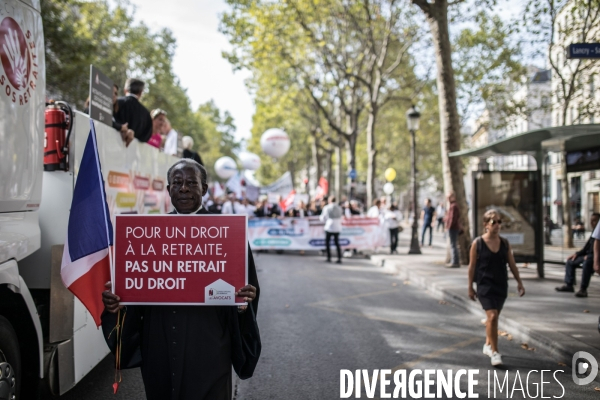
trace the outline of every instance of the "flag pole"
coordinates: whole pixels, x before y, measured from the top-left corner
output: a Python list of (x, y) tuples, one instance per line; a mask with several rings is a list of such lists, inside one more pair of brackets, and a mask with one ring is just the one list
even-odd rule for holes
[[(103, 197), (102, 202), (102, 207), (104, 215), (105, 228), (108, 247), (109, 262), (110, 268), (111, 284), (115, 283), (114, 282), (114, 268), (113, 257), (110, 240), (110, 235), (107, 220), (107, 214), (106, 210), (107, 206), (106, 199), (106, 195), (101, 170), (99, 159), (98, 147), (97, 145), (95, 127), (92, 119), (90, 118), (91, 131), (94, 148), (96, 162), (100, 187), (102, 188), (102, 193)], [(114, 285), (111, 289), (114, 294)]]

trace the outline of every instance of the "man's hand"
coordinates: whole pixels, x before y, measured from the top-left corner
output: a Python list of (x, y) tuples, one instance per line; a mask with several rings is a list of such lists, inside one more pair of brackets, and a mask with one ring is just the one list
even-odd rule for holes
[[(240, 297), (244, 297), (244, 301), (245, 301), (249, 303), (256, 297), (256, 289), (254, 286), (250, 285), (246, 285), (246, 286), (242, 288), (234, 294)], [(246, 311), (247, 307), (246, 305), (241, 305), (243, 306), (238, 306), (238, 310), (241, 314), (242, 313)]]
[(102, 293), (102, 299), (106, 310), (112, 313), (116, 313), (125, 306), (119, 304), (120, 298), (111, 292), (112, 285), (110, 281), (105, 283), (106, 290)]
[(573, 254), (567, 258), (567, 261), (573, 261), (577, 256), (575, 252), (574, 254)]
[(525, 290), (523, 285), (520, 281), (518, 284), (518, 289), (517, 287), (519, 295), (521, 297), (525, 295)]
[(135, 134), (133, 130), (129, 129), (128, 129), (125, 140), (126, 143), (126, 147), (133, 141)]
[(244, 297), (244, 301), (249, 303), (250, 302), (256, 298), (256, 289), (254, 286), (250, 285), (246, 285), (234, 294), (238, 297)]
[(126, 134), (128, 130), (128, 123), (123, 123), (125, 124), (122, 124), (120, 132), (123, 134)]

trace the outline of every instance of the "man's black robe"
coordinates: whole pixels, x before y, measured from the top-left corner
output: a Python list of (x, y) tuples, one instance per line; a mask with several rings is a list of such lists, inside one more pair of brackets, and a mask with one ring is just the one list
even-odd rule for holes
[[(260, 355), (261, 345), (256, 316), (260, 292), (253, 256), (248, 246), (248, 283), (257, 288), (256, 296), (244, 313), (238, 313), (238, 306), (128, 306), (122, 326), (121, 368), (140, 367), (148, 400), (183, 399), (228, 400), (232, 398), (232, 381), (231, 370), (232, 364), (240, 379), (251, 377)], [(105, 338), (112, 352), (116, 349), (116, 337), (114, 333), (107, 338), (117, 323), (117, 315), (105, 311), (102, 315), (102, 326)], [(211, 214), (203, 208), (197, 214)]]

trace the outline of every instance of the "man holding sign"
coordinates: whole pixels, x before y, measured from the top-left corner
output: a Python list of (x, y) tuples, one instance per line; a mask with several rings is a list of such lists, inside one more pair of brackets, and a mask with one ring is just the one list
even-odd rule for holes
[[(261, 346), (256, 317), (260, 291), (252, 254), (244, 238), (247, 268), (246, 277), (248, 284), (236, 290), (229, 303), (209, 302), (215, 298), (221, 299), (229, 296), (219, 296), (219, 286), (194, 287), (192, 282), (200, 276), (229, 271), (231, 263), (244, 252), (227, 255), (219, 245), (210, 243), (211, 238), (226, 237), (228, 231), (227, 226), (202, 226), (197, 224), (187, 229), (184, 225), (206, 218), (216, 219), (220, 217), (193, 217), (173, 216), (180, 227), (177, 231), (188, 243), (168, 244), (166, 238), (175, 236), (174, 231), (156, 229), (144, 230), (146, 237), (158, 237), (159, 242), (153, 247), (151, 238), (145, 241), (145, 250), (139, 252), (124, 235), (136, 233), (130, 228), (120, 228), (117, 218), (117, 240), (114, 281), (116, 294), (111, 292), (111, 283), (107, 283), (108, 290), (103, 293), (104, 310), (102, 324), (106, 340), (122, 368), (141, 367), (147, 399), (198, 399), (223, 400), (232, 398), (232, 365), (241, 380), (251, 377), (259, 358)], [(169, 170), (167, 189), (175, 210), (170, 214), (211, 214), (202, 206), (202, 198), (208, 189), (206, 169), (191, 159), (178, 160)], [(145, 289), (153, 289), (155, 298), (151, 303), (143, 299), (134, 305), (135, 285), (125, 284), (124, 273), (146, 274)], [(194, 289), (196, 301), (188, 304), (238, 304), (245, 301), (247, 305), (232, 306), (204, 305), (200, 306), (184, 305), (179, 301), (164, 301), (165, 297), (184, 290)], [(188, 257), (187, 261), (169, 261), (168, 256)], [(156, 270), (157, 262), (163, 277), (148, 275)], [(142, 274), (132, 278), (142, 288)], [(211, 257), (217, 257), (216, 261), (205, 261)], [(176, 272), (187, 275), (178, 278)], [(118, 325), (118, 335), (112, 333)], [(133, 261), (135, 253), (140, 261)], [(123, 297), (123, 306), (119, 292)]]

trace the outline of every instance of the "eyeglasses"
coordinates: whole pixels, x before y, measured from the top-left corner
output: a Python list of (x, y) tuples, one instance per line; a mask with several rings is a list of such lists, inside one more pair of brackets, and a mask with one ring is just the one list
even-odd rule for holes
[(496, 220), (492, 219), (489, 221), (491, 225), (497, 224), (501, 225), (502, 224), (502, 220), (498, 220), (500, 219)]

